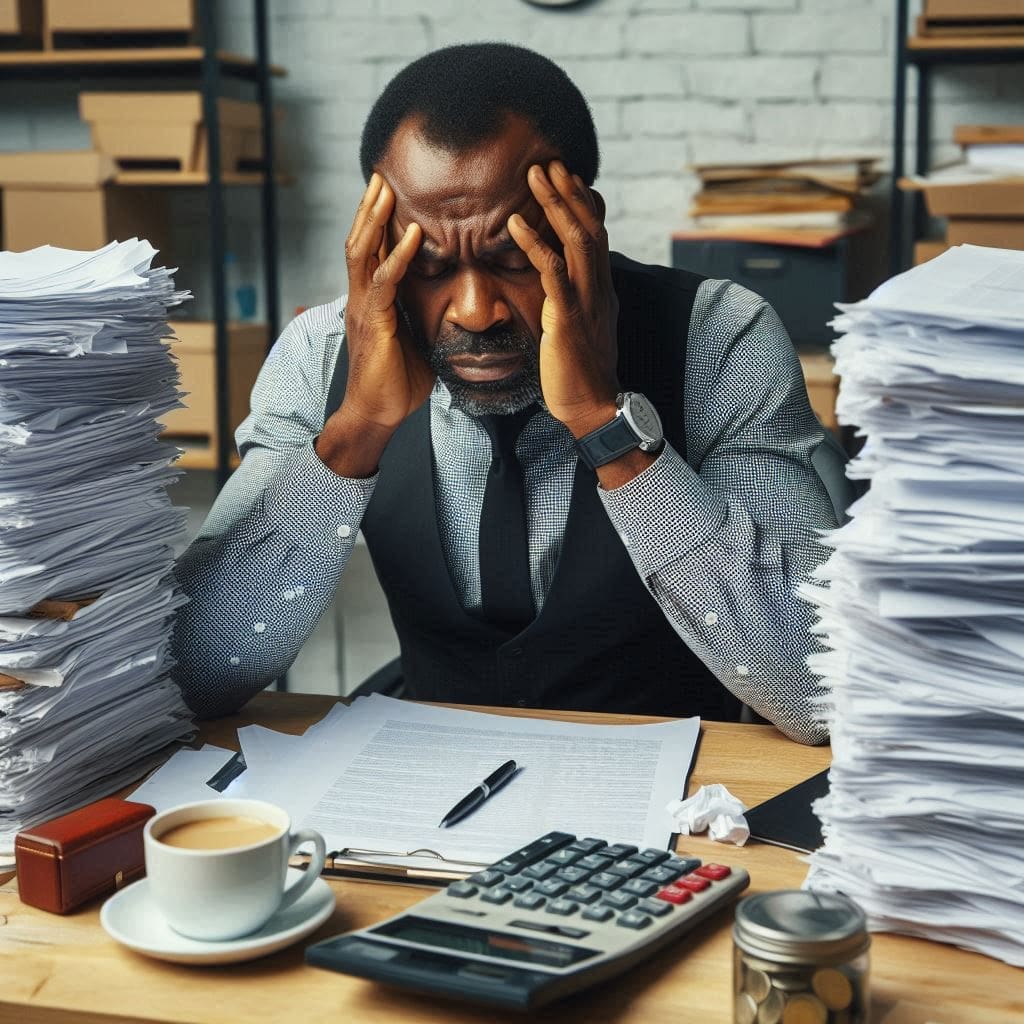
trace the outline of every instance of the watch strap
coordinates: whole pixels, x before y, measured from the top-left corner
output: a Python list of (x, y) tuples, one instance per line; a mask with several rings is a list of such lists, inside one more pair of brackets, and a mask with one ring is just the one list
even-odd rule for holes
[(580, 459), (591, 469), (595, 469), (616, 459), (639, 446), (640, 440), (623, 416), (617, 415), (613, 420), (577, 440), (576, 445)]

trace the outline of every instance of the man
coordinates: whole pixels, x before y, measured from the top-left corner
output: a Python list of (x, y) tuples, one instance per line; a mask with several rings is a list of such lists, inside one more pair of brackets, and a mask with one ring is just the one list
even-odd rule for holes
[(602, 198), (591, 187), (598, 170), (597, 142), (586, 101), (558, 67), (531, 51), (502, 44), (472, 44), (431, 53), (402, 70), (379, 97), (364, 128), (360, 158), (368, 183), (346, 243), (348, 298), (310, 310), (290, 323), (269, 357), (252, 395), (252, 414), (237, 432), (243, 460), (178, 569), (191, 603), (181, 611), (175, 637), (177, 677), (191, 706), (201, 715), (226, 714), (286, 670), (334, 593), (359, 529), (363, 529), (399, 635), (407, 696), (460, 702), (737, 718), (743, 703), (805, 743), (825, 739), (809, 697), (818, 691), (805, 666), (810, 610), (795, 594), (796, 585), (824, 556), (814, 531), (835, 525), (834, 512), (810, 459), (824, 437), (809, 407), (798, 361), (778, 319), (765, 302), (738, 286), (609, 256)]

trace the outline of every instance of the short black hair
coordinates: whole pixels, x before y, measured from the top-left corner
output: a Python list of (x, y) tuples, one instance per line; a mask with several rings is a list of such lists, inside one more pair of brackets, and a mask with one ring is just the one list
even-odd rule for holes
[(376, 164), (381, 160), (400, 124), (412, 114), (423, 117), (423, 132), (431, 142), (454, 154), (465, 151), (499, 134), (507, 114), (517, 114), (529, 121), (539, 135), (555, 148), (572, 173), (578, 174), (587, 185), (592, 185), (598, 174), (599, 154), (595, 127), (586, 99), (564, 71), (549, 59), (524, 47), (497, 41), (455, 45), (433, 51), (409, 64), (391, 80), (373, 106), (363, 129), (360, 150), (361, 170), (368, 181)]

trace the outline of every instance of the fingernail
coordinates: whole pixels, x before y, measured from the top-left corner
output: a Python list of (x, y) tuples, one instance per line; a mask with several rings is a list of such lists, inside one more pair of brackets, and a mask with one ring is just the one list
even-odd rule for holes
[(525, 221), (519, 213), (513, 213), (509, 219), (509, 223), (514, 225), (516, 228), (521, 230), (526, 228), (527, 226)]
[(562, 162), (558, 160), (554, 160), (550, 165), (553, 171), (563, 178), (568, 178), (569, 176), (567, 169)]

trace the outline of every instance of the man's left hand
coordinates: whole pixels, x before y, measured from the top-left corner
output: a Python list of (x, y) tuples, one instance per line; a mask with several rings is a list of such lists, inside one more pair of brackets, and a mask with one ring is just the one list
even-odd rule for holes
[(618, 303), (612, 282), (607, 233), (591, 191), (557, 159), (544, 168), (534, 164), (528, 171), (528, 185), (563, 247), (564, 256), (559, 254), (517, 213), (508, 219), (508, 230), (540, 275), (545, 295), (541, 316), (540, 379), (545, 404), (552, 415), (564, 423), (577, 438), (609, 422), (616, 414), (615, 398), (619, 390), (616, 372), (617, 351), (616, 334)]

